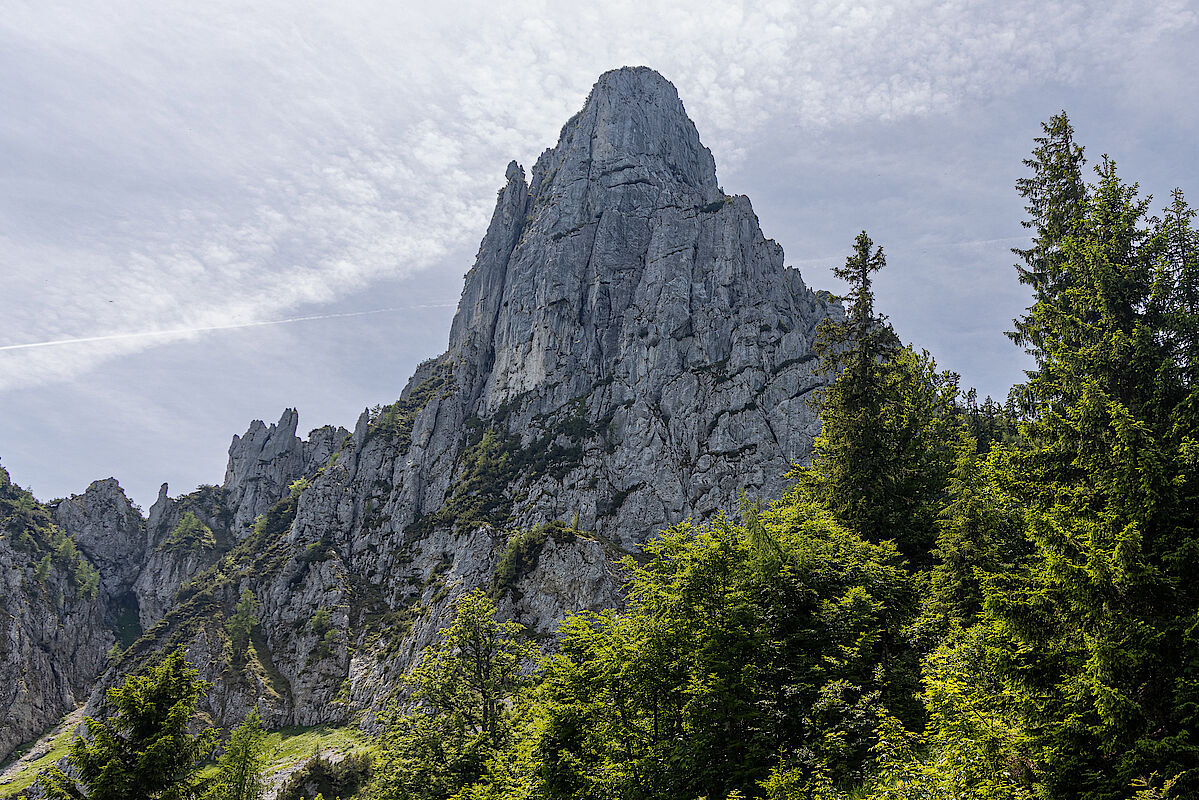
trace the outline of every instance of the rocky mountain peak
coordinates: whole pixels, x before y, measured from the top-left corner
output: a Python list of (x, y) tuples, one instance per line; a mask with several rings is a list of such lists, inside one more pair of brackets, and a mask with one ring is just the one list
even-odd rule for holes
[(55, 522), (72, 533), (80, 549), (99, 569), (102, 577), (100, 588), (109, 599), (116, 599), (130, 590), (147, 548), (145, 525), (140, 513), (128, 498), (115, 478), (94, 481), (83, 494), (71, 496), (53, 506)]
[(645, 67), (625, 68), (605, 72), (594, 86), (582, 110), (564, 125), (557, 145), (542, 155), (533, 171), (533, 192), (547, 203), (569, 190), (569, 185), (581, 179), (598, 180), (605, 189), (619, 197), (627, 194), (620, 187), (649, 187), (633, 191), (666, 191), (672, 194), (697, 193), (707, 203), (719, 198), (714, 158), (702, 142), (673, 85), (654, 70)]
[[(102, 568), (100, 596), (113, 599), (87, 630), (97, 629), (127, 593), (141, 631), (108, 678), (136, 669), (180, 643), (213, 686), (203, 708), (229, 725), (257, 706), (270, 726), (367, 719), (450, 618), (455, 597), (480, 586), (493, 593), (502, 613), (547, 636), (568, 611), (619, 606), (621, 577), (612, 559), (637, 552), (662, 527), (736, 508), (740, 492), (765, 498), (779, 495), (791, 465), (808, 460), (819, 423), (810, 395), (827, 384), (810, 347), (820, 322), (843, 313), (827, 293), (812, 292), (761, 230), (748, 198), (723, 195), (712, 160), (670, 82), (647, 68), (624, 68), (603, 74), (580, 110), (529, 172), (510, 162), (451, 328), (447, 352), (420, 365), (395, 403), (364, 412), (353, 432), (327, 426), (298, 437), (298, 413), (288, 408), (273, 426), (257, 420), (231, 443), (225, 481), (172, 499), (164, 486), (144, 525), (111, 481), (60, 505), (59, 517)], [(254, 594), (263, 637), (254, 670), (232, 663), (224, 624), (245, 590)], [(84, 673), (96, 674), (114, 635), (103, 629), (89, 640)], [(30, 630), (59, 620), (48, 612), (21, 624)], [(122, 572), (117, 562), (129, 551), (139, 566)], [(108, 677), (96, 684), (92, 701), (102, 697)]]
[(472, 370), (471, 393), (483, 417), (527, 392), (552, 392), (558, 404), (607, 382), (661, 386), (683, 370), (733, 358), (733, 329), (766, 310), (783, 315), (782, 332), (803, 328), (788, 349), (807, 350), (811, 321), (824, 316), (795, 270), (784, 270), (780, 247), (763, 236), (748, 199), (726, 197), (717, 184), (714, 161), (670, 83), (657, 72), (643, 67), (613, 70), (600, 77), (581, 111), (565, 124), (557, 144), (538, 159), (527, 186), (520, 166), (510, 163), (490, 225), (470, 273), (451, 332), (450, 346)]

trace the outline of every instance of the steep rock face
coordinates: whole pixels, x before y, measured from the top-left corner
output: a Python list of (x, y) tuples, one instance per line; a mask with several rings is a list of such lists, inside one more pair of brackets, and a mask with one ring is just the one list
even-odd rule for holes
[(82, 495), (75, 495), (55, 505), (53, 511), (55, 522), (72, 536), (82, 551), (100, 571), (100, 587), (108, 603), (114, 603), (131, 591), (147, 551), (146, 522), (114, 478), (93, 482)]
[[(141, 626), (147, 629), (165, 614), (181, 586), (215, 563), (239, 540), (247, 536), (255, 520), (285, 496), (293, 483), (325, 465), (349, 434), (343, 427), (326, 426), (312, 430), (305, 441), (297, 437), (298, 414), (295, 409), (285, 409), (278, 423), (268, 426), (256, 419), (243, 436), (233, 436), (224, 485), (204, 487), (178, 498), (170, 498), (164, 483), (145, 523), (149, 545), (135, 584)], [(172, 532), (189, 511), (214, 533), (212, 547), (171, 547), (169, 540)]]
[[(50, 511), (9, 480), (8, 473), (0, 467), (0, 720), (0, 759), (18, 745), (42, 732), (83, 699), (104, 667), (107, 652), (115, 640), (105, 623), (105, 604), (97, 572), (68, 533), (56, 524)], [(102, 486), (81, 504), (87, 508), (108, 490)]]
[[(253, 696), (264, 718), (275, 724), (344, 720), (379, 701), (451, 617), (453, 600), (476, 586), (491, 590), (504, 613), (547, 635), (568, 611), (619, 605), (621, 577), (613, 563), (666, 525), (736, 507), (739, 492), (768, 497), (779, 493), (791, 464), (808, 460), (819, 420), (807, 396), (824, 384), (810, 352), (817, 324), (842, 312), (827, 294), (809, 291), (797, 271), (784, 267), (781, 248), (762, 234), (748, 199), (722, 194), (713, 162), (669, 81), (644, 68), (608, 72), (532, 170), (531, 179), (513, 162), (464, 290), (445, 354), (420, 366), (395, 404), (359, 420), (352, 435), (336, 431), (299, 443), (291, 409), (273, 426), (256, 425), (232, 444), (222, 501), (239, 544), (175, 596), (157, 628), (157, 643), (132, 650), (119, 670), (131, 669), (159, 648), (183, 642), (201, 659), (203, 675), (214, 684), (207, 709), (230, 724), (243, 717)], [(260, 638), (243, 665), (222, 645), (222, 623), (245, 590), (256, 598)], [(287, 486), (307, 475), (302, 491), (287, 496)], [(249, 532), (258, 514), (265, 525)]]
[[(218, 560), (233, 538), (229, 530), (233, 514), (223, 502), (224, 492), (216, 487), (204, 487), (190, 494), (175, 498), (168, 497), (168, 484), (161, 485), (157, 501), (151, 506), (146, 524), (148, 546), (134, 585), (138, 608), (139, 622), (143, 630), (148, 629), (166, 613), (181, 586)], [(172, 535), (188, 512), (212, 532), (212, 544), (207, 546), (174, 546)]]
[(583, 472), (567, 472), (568, 484), (550, 480), (529, 486), (529, 514), (517, 514), (520, 523), (578, 513), (584, 525), (634, 548), (663, 524), (725, 507), (738, 489), (776, 494), (791, 463), (807, 459), (819, 423), (804, 395), (823, 384), (812, 363), (811, 348), (816, 324), (841, 309), (806, 288), (798, 272), (784, 267), (781, 247), (763, 237), (747, 198), (724, 196), (717, 185), (713, 157), (702, 144), (672, 85), (650, 69), (623, 69), (602, 75), (583, 110), (564, 126), (558, 145), (538, 158), (528, 187), (514, 164), (465, 289), (444, 360), (462, 363), (457, 379), (470, 415), (494, 421), (528, 445), (539, 437), (577, 433), (579, 420), (593, 435), (573, 438), (583, 449)]
[(240, 533), (248, 529), (255, 519), (275, 502), (285, 491), (290, 483), (303, 475), (305, 470), (305, 446), (296, 435), (299, 413), (294, 409), (286, 409), (277, 423), (269, 426), (256, 419), (242, 437), (234, 436), (229, 449), (229, 460), (223, 485), (226, 504), (233, 512), (233, 529)]

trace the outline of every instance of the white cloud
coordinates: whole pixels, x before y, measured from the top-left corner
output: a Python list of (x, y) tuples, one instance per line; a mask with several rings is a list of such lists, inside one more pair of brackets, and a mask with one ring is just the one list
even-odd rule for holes
[[(932, 114), (1048, 81), (1119, 80), (1119, 53), (1196, 27), (1195, 15), (1186, 4), (1047, 2), (966, 2), (660, 3), (632, 0), (582, 6), (542, 3), (351, 4), (126, 2), (89, 8), (41, 1), (14, 4), (0, 23), (0, 67), (11, 77), (0, 90), (0, 182), (22, 196), (0, 207), (0, 261), (8, 289), (0, 298), (0, 344), (156, 330), (227, 325), (276, 318), (328, 303), (384, 277), (412, 273), (481, 234), (508, 158), (530, 163), (580, 104), (597, 73), (620, 64), (650, 64), (672, 79), (722, 166), (744, 159), (756, 133), (768, 128), (824, 130)], [(71, 380), (97, 365), (168, 338), (136, 338), (0, 353), (0, 389)]]

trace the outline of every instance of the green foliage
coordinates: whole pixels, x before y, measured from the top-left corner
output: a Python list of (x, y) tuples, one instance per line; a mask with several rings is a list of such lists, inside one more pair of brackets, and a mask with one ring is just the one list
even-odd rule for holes
[(1192, 575), (1199, 549), (1199, 471), (1192, 444), (1199, 438), (1199, 397), (1191, 379), (1197, 293), (1192, 215), (1177, 193), (1164, 221), (1146, 218), (1148, 203), (1118, 177), (1114, 163), (1105, 157), (1095, 169), (1096, 182), (1079, 194), (1070, 177), (1081, 157), (1064, 114), (1049, 124), (1032, 161), (1034, 176), (1021, 184), (1037, 236), (1020, 275), (1036, 288), (1035, 303), (1017, 324), (1016, 338), (1036, 356), (1037, 368), (1021, 391), (1026, 415), (1021, 444), (1004, 457), (995, 482), (1020, 509), (1033, 556), (1020, 568), (989, 575), (982, 581), (984, 621), (1000, 638), (991, 658), (994, 671), (1013, 690), (1022, 726), (1027, 730), (1036, 791), (1051, 797), (1124, 798), (1132, 781), (1153, 774), (1180, 776), (1177, 788), (1184, 795), (1199, 792), (1199, 684), (1190, 678), (1199, 667), (1194, 621), (1199, 615), (1199, 591)]
[(450, 513), (457, 528), (468, 529), (485, 523), (503, 524), (511, 514), (512, 501), (504, 493), (516, 473), (514, 453), (519, 449), (519, 442), (514, 442), (489, 428), (484, 431), (476, 444), (467, 448), (462, 454), (462, 466), (453, 492), (443, 508)]
[(0, 466), (0, 534), (12, 541), (17, 548), (29, 554), (32, 558), (41, 559), (43, 554), (52, 550), (51, 539), (57, 529), (48, 510), (34, 499), (30, 493), (10, 481), (9, 472)]
[(462, 452), (460, 469), (450, 495), (439, 510), (414, 522), (406, 532), (411, 537), (418, 537), (440, 526), (451, 525), (460, 530), (468, 530), (487, 523), (499, 527), (505, 525), (511, 514), (513, 502), (507, 490), (518, 474), (517, 454), (521, 451), (518, 437), (506, 437), (493, 430), (474, 426), (470, 430), (468, 441)]
[[(298, 496), (289, 495), (276, 503), (256, 520), (250, 532), (216, 562), (180, 587), (166, 616), (131, 645), (126, 655), (125, 666), (140, 665), (144, 667), (155, 662), (164, 646), (181, 643), (216, 616), (229, 616), (229, 607), (244, 581), (277, 572), (294, 554), (285, 537), (295, 517)], [(262, 665), (273, 686), (280, 688), (282, 681), (269, 662), (269, 655), (265, 649), (258, 649), (260, 656), (267, 656)]]
[(38, 561), (34, 571), (34, 579), (40, 584), (44, 584), (49, 576), (51, 559), (51, 555), (47, 553)]
[(480, 590), (465, 595), (458, 601), (453, 622), (428, 649), (406, 680), (417, 708), (409, 714), (392, 713), (388, 719), (374, 778), (368, 793), (370, 797), (391, 800), (411, 798), (448, 798), (480, 777), (489, 758), (511, 741), (513, 712), (512, 699), (530, 680), (522, 673), (522, 664), (530, 661), (534, 652), (523, 640), (523, 628), (516, 623), (496, 621), (494, 603)]
[(206, 549), (214, 549), (217, 544), (213, 531), (206, 525), (191, 511), (186, 511), (181, 517), (178, 523), (159, 545), (159, 549), (171, 552), (189, 552)]
[(77, 736), (71, 749), (70, 764), (74, 772), (73, 778), (56, 768), (47, 777), (50, 797), (125, 800), (136, 797), (173, 799), (190, 797), (194, 792), (194, 778), (198, 765), (211, 753), (216, 733), (210, 729), (196, 735), (188, 733), (198, 699), (208, 686), (198, 678), (197, 670), (185, 660), (183, 648), (177, 648), (147, 675), (127, 677), (122, 685), (108, 690), (107, 701), (113, 715), (102, 721), (86, 718), (88, 737)]
[(947, 499), (939, 517), (937, 544), (933, 554), (936, 561), (931, 571), (931, 611), (939, 616), (968, 626), (981, 613), (983, 597), (981, 585), (987, 576), (1022, 568), (1032, 550), (1024, 535), (1022, 510), (1000, 487), (1000, 477), (1010, 453), (997, 449), (986, 455), (978, 455), (976, 440), (967, 434), (959, 439), (956, 458), (947, 488)]
[[(1075, 142), (1073, 129), (1064, 111), (1042, 124), (1044, 135), (1035, 139), (1036, 146), (1031, 157), (1023, 162), (1034, 173), (1017, 181), (1016, 188), (1025, 200), (1028, 217), (1021, 224), (1034, 233), (1030, 248), (1012, 250), (1024, 263), (1017, 266), (1019, 281), (1033, 288), (1035, 303), (1049, 302), (1072, 283), (1063, 268), (1063, 242), (1073, 231), (1083, 212), (1087, 191), (1083, 175), (1084, 149)], [(1030, 317), (1015, 320), (1015, 330), (1008, 336), (1036, 357), (1042, 354), (1044, 344), (1039, 324), (1034, 320), (1030, 308)]]
[(315, 612), (310, 620), (310, 627), (317, 636), (322, 636), (330, 630), (332, 625), (331, 618), (331, 614), (327, 609), (321, 608)]
[(295, 518), (297, 507), (298, 495), (290, 494), (273, 505), (255, 520), (252, 533), (256, 540), (266, 542), (274, 541), (286, 534)]
[(55, 524), (48, 509), (25, 490), (11, 482), (8, 472), (0, 466), (0, 536), (9, 539), (17, 549), (26, 553), (33, 568), (31, 577), (38, 584), (44, 585), (50, 580), (53, 569), (57, 568), (70, 584), (78, 590), (80, 597), (93, 600), (98, 596), (99, 572), (77, 548), (75, 541)]
[(99, 572), (78, 550), (74, 540), (60, 529), (56, 528), (52, 536), (53, 558), (56, 563), (66, 570), (68, 579), (79, 591), (82, 596), (94, 600), (97, 595), (99, 583)]
[(938, 371), (930, 355), (901, 348), (891, 328), (874, 313), (870, 274), (886, 266), (882, 252), (863, 231), (857, 238), (855, 252), (836, 273), (852, 283), (846, 320), (824, 322), (819, 329), (816, 351), (825, 370), (838, 373), (835, 382), (825, 391), (821, 411), (822, 431), (816, 442), (812, 467), (798, 474), (809, 498), (831, 510), (840, 521), (870, 541), (895, 541), (904, 555), (917, 565), (927, 565), (935, 536), (936, 518), (942, 504), (952, 461), (952, 445), (959, 425), (956, 405), (957, 375)]
[(466, 421), (467, 431), (453, 488), (442, 507), (432, 514), (417, 519), (405, 532), (410, 539), (420, 538), (436, 528), (451, 525), (460, 530), (469, 530), (485, 524), (502, 529), (511, 521), (514, 505), (513, 487), (519, 480), (534, 481), (543, 476), (561, 479), (580, 463), (582, 456), (582, 440), (607, 428), (611, 418), (602, 419), (593, 425), (587, 423), (585, 415), (585, 397), (579, 397), (567, 404), (557, 415), (552, 427), (525, 447), (520, 436), (507, 433), (502, 426), (510, 409), (500, 408), (487, 423), (475, 417)]
[(236, 664), (244, 663), (252, 631), (257, 622), (255, 615), (257, 607), (257, 601), (254, 594), (247, 588), (242, 594), (232, 615), (226, 623), (226, 631), (231, 641), (233, 661)]
[[(14, 750), (0, 766), (4, 781), (0, 786), (0, 794), (7, 798), (25, 796), (24, 792), (32, 786), (44, 772), (55, 767), (59, 761), (69, 755), (75, 736), (74, 731), (79, 722), (75, 714), (68, 714), (48, 733), (36, 741), (28, 742)], [(29, 753), (36, 748), (40, 755)]]
[(317, 657), (322, 659), (327, 658), (335, 651), (338, 640), (338, 634), (335, 628), (324, 631), (317, 646)]
[[(625, 613), (602, 612), (571, 617), (563, 627), (561, 652), (549, 662), (537, 702), (536, 777), (546, 796), (611, 797), (725, 797), (735, 790), (753, 797), (779, 761), (810, 776), (821, 770), (839, 784), (860, 781), (870, 767), (869, 734), (891, 707), (910, 717), (916, 665), (900, 631), (914, 612), (913, 583), (892, 546), (867, 543), (841, 527), (824, 512), (792, 491), (783, 502), (761, 515), (762, 532), (753, 533), (722, 518), (704, 526), (682, 525), (666, 530), (645, 548), (652, 559), (643, 567), (630, 559), (629, 607)], [(772, 538), (777, 558), (761, 559), (763, 534)]]
[(217, 761), (217, 775), (205, 793), (204, 800), (262, 800), (266, 787), (264, 770), (269, 754), (264, 731), (256, 708), (232, 733), (223, 753)]

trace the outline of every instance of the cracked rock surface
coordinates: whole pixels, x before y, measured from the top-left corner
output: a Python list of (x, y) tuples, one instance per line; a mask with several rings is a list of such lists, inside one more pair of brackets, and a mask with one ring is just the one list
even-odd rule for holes
[[(567, 612), (621, 605), (619, 557), (637, 552), (661, 527), (736, 509), (740, 491), (767, 499), (779, 495), (791, 465), (808, 461), (819, 423), (811, 398), (828, 380), (817, 371), (812, 349), (817, 325), (844, 312), (829, 294), (810, 290), (774, 241), (764, 237), (748, 198), (726, 196), (717, 183), (715, 165), (671, 84), (652, 69), (625, 68), (602, 75), (584, 105), (527, 174), (513, 161), (465, 285), (445, 353), (420, 365), (394, 405), (362, 415), (353, 431), (324, 427), (298, 439), (296, 411), (288, 409), (274, 426), (256, 422), (232, 443), (224, 483), (172, 500), (164, 489), (142, 528), (117, 509), (112, 522), (65, 521), (100, 563), (118, 562), (127, 551), (137, 567), (104, 567), (105, 592), (134, 591), (145, 636), (100, 678), (91, 697), (175, 644), (183, 644), (213, 686), (204, 708), (226, 724), (236, 724), (256, 705), (268, 725), (370, 720), (404, 673), (450, 619), (455, 599), (478, 586), (490, 591), (503, 613), (548, 640)], [(234, 655), (224, 625), (244, 592), (253, 595), (258, 623), (250, 651)], [(211, 532), (211, 546), (182, 547), (176, 534), (189, 512)]]

